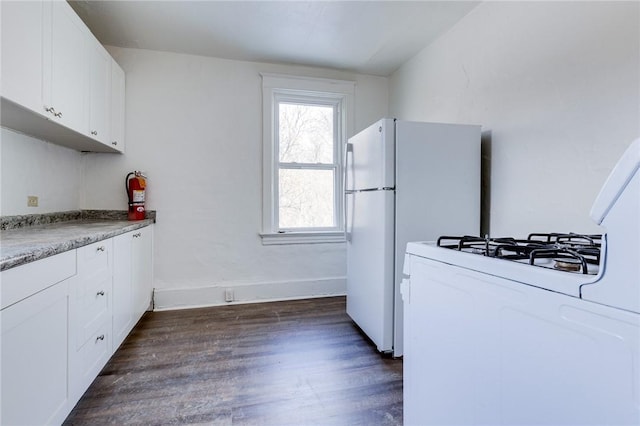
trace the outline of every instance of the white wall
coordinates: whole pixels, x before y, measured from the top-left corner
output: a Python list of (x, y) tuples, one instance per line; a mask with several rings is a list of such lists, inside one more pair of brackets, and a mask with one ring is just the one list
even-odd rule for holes
[(592, 203), (613, 165), (632, 140), (640, 136), (640, 2), (483, 2), (448, 32), (404, 65), (390, 77), (390, 113), (401, 119), (482, 124), (490, 152), (490, 230), (492, 236), (521, 235), (531, 232), (602, 232), (588, 217)]
[[(0, 170), (1, 194), (0, 215), (5, 216), (28, 214), (38, 214), (74, 210), (79, 209), (80, 203), (79, 199), (82, 179), (82, 154), (76, 151), (36, 139), (1, 127), (0, 132), (0, 150), (1, 166)], [(38, 196), (38, 207), (27, 207), (27, 196)]]
[(326, 244), (267, 246), (261, 245), (262, 150), (261, 71), (351, 80), (356, 80), (356, 131), (388, 113), (387, 79), (317, 69), (236, 61), (133, 49), (110, 48), (111, 53), (126, 72), (126, 155), (87, 154), (85, 163), (82, 207), (93, 209), (126, 209), (124, 179), (127, 171), (142, 170), (148, 172), (149, 182), (147, 208), (157, 210), (157, 222), (155, 232), (155, 268), (156, 306), (161, 308), (223, 303), (224, 288), (234, 288), (236, 298), (242, 300), (275, 299), (345, 293), (345, 244)]

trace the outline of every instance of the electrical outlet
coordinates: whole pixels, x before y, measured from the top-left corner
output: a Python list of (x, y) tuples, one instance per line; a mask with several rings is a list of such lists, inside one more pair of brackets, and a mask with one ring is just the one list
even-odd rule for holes
[(30, 207), (38, 207), (38, 197), (36, 196), (28, 196), (27, 202), (27, 206)]
[(229, 289), (226, 289), (225, 292), (225, 300), (226, 302), (230, 302), (234, 301), (234, 294), (233, 290)]

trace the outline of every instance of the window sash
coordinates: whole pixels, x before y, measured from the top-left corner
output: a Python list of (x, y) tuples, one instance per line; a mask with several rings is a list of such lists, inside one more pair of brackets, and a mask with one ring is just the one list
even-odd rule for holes
[[(276, 200), (274, 215), (277, 225), (277, 232), (304, 232), (317, 231), (338, 232), (344, 230), (341, 221), (342, 215), (340, 210), (342, 206), (342, 187), (339, 175), (341, 168), (336, 164), (318, 164), (280, 163), (275, 178), (277, 183), (276, 190)], [(308, 170), (329, 171), (333, 171), (333, 226), (317, 227), (284, 227), (280, 226), (280, 215), (279, 170)]]
[[(341, 136), (342, 132), (341, 98), (331, 97), (324, 95), (301, 94), (287, 92), (274, 94), (274, 129), (273, 138), (274, 142), (273, 159), (275, 166), (273, 176), (274, 186), (273, 211), (274, 231), (279, 232), (302, 232), (325, 231), (330, 232), (343, 231), (342, 216), (343, 201), (342, 192), (342, 167), (340, 154), (343, 143)], [(280, 227), (280, 190), (279, 174), (280, 169), (319, 170), (333, 170), (333, 226), (319, 227)], [(333, 108), (333, 127), (332, 131), (333, 147), (332, 151), (333, 163), (280, 162), (280, 120), (280, 104), (311, 106), (325, 106)]]

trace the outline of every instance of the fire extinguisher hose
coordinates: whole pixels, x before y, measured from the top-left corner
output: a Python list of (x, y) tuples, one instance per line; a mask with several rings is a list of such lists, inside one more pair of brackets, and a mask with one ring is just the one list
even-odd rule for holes
[(129, 190), (129, 177), (133, 175), (135, 176), (135, 174), (134, 172), (130, 172), (125, 178), (125, 187), (128, 199), (128, 205), (131, 206), (133, 205), (133, 201), (131, 197), (131, 193)]

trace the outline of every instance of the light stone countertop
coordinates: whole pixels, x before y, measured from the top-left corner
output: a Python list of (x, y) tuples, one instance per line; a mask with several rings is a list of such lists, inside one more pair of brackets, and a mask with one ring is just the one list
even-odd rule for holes
[(138, 221), (104, 218), (87, 218), (19, 227), (0, 231), (0, 271), (2, 271), (51, 256), (144, 227), (155, 223), (155, 217)]

